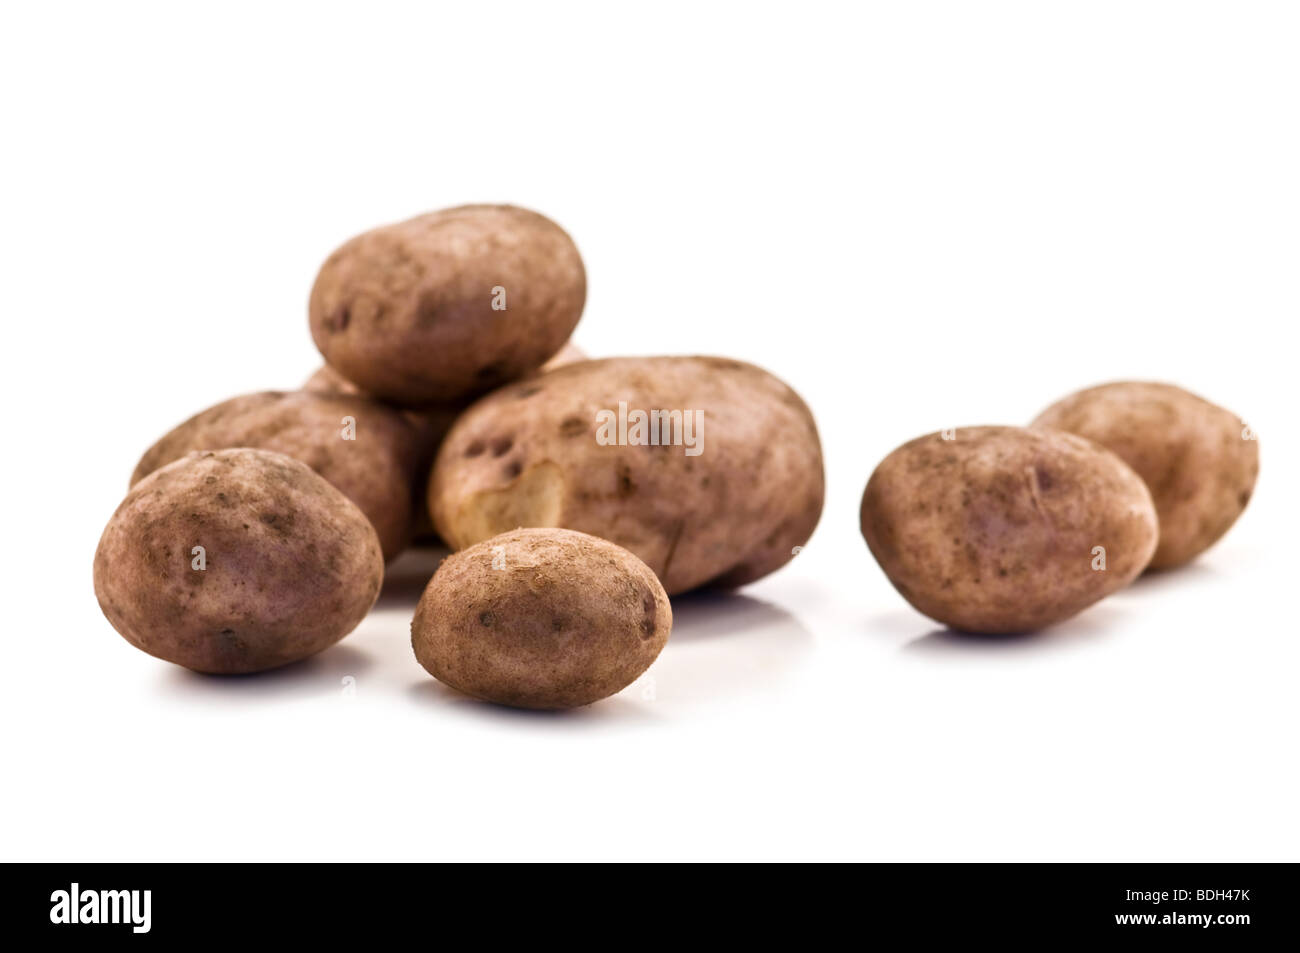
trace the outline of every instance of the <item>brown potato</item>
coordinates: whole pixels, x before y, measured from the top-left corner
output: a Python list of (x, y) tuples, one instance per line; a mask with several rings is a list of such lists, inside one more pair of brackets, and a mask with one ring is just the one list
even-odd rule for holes
[(103, 612), (117, 631), (133, 645), (154, 656), (206, 674), (234, 674), (255, 672), (300, 660), (335, 643), (358, 625), (378, 596), (383, 576), (383, 559), (375, 530), (357, 506), (304, 464), (280, 454), (250, 448), (191, 453), (137, 482), (109, 521), (94, 557), (94, 589)]
[[(429, 405), (422, 408), (396, 408), (414, 428), (415, 434), (416, 481), (421, 488), (427, 483), (427, 478), (438, 448), (450, 427), (464, 407), (460, 405)], [(327, 365), (323, 365), (303, 385), (303, 390), (315, 393), (369, 397), (360, 388), (348, 381)], [(423, 491), (417, 494), (416, 504), (419, 509), (424, 509)]]
[(585, 534), (557, 529), (520, 529), (485, 541), (446, 559), (425, 589), (411, 626), (413, 650), (420, 663), (433, 677), (467, 694), (501, 704), (533, 709), (561, 709), (586, 705), (622, 690), (652, 664), (669, 637), (673, 618), (668, 598), (653, 572), (634, 555), (609, 542)]
[[(716, 357), (613, 358), (572, 364), (498, 390), (475, 404), (460, 417), (441, 447), (429, 486), (429, 507), (441, 536), (454, 548), (462, 548), (519, 526), (563, 527), (599, 536), (627, 548), (654, 569), (670, 595), (704, 585), (740, 586), (785, 565), (810, 536), (820, 516), (824, 492), (821, 448), (813, 418), (798, 395), (777, 378), (751, 365)], [(681, 411), (672, 429), (678, 445), (632, 445), (631, 417), (636, 412)], [(621, 410), (629, 424), (628, 439), (622, 446), (606, 420)], [(616, 442), (601, 443), (602, 431)], [(687, 433), (688, 419), (698, 429)]]
[[(360, 396), (300, 392), (264, 392), (236, 397), (204, 410), (167, 433), (144, 454), (131, 479), (133, 485), (155, 470), (191, 451), (249, 447), (284, 453), (309, 465), (361, 508), (378, 532), (386, 558), (391, 559), (408, 545), (411, 531), (414, 482), (419, 461), (419, 437), (412, 425), (397, 411)], [(345, 439), (345, 417), (355, 421), (355, 439)]]
[(1082, 436), (1116, 453), (1141, 476), (1152, 493), (1160, 523), (1160, 539), (1149, 569), (1163, 569), (1186, 564), (1221, 538), (1243, 512), (1252, 495), (1259, 470), (1259, 451), (1257, 438), (1236, 415), (1174, 385), (1145, 382), (1116, 382), (1079, 391), (1052, 405), (1034, 420), (1032, 427), (1048, 427)]
[(533, 372), (561, 349), (580, 317), (585, 303), (586, 279), (581, 257), (569, 236), (553, 222), (537, 213), (511, 206), (473, 205), (434, 212), (358, 235), (334, 252), (322, 266), (311, 293), (309, 308), (312, 336), (329, 366), (370, 394), (403, 404), (453, 403)]
[[(413, 537), (417, 543), (425, 544), (439, 542), (427, 506), (427, 497), (424, 491), (432, 465), (442, 441), (457, 417), (464, 410), (464, 405), (429, 405), (422, 408), (409, 408), (402, 411), (416, 431), (417, 457), (415, 483), (420, 489), (414, 501)], [(346, 394), (366, 396), (363, 391), (327, 365), (323, 365), (303, 384), (303, 390), (331, 394)], [(586, 360), (586, 354), (570, 341), (536, 373), (543, 373), (557, 367)]]
[(861, 530), (870, 549), (894, 587), (920, 612), (955, 629), (984, 633), (1027, 633), (1070, 617), (1132, 581), (1146, 566), (1157, 544), (1157, 520), (1150, 494), (1140, 478), (1115, 455), (1081, 438), (1064, 433), (1008, 427), (975, 427), (928, 435), (906, 443), (887, 456), (870, 476), (861, 505)]

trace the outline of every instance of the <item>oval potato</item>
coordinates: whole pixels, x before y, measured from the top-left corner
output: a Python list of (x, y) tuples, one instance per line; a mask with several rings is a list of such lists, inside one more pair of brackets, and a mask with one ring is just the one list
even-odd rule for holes
[(358, 625), (378, 596), (383, 577), (383, 561), (377, 533), (358, 507), (306, 465), (281, 454), (249, 449), (192, 453), (139, 480), (116, 510), (103, 533), (94, 558), (94, 588), (104, 615), (126, 640), (147, 653), (202, 673), (225, 674), (256, 672), (300, 660), (335, 643)]
[(505, 705), (539, 709), (561, 709), (586, 705), (620, 691), (642, 674), (659, 654), (671, 632), (672, 614), (668, 598), (653, 572), (632, 554), (605, 540), (566, 530), (525, 528), (495, 537), (446, 558), (428, 585), (418, 605), (411, 628), (413, 650), (421, 665), (438, 680), (469, 695)]
[(1038, 416), (1031, 426), (1052, 428), (1080, 435), (1116, 453), (1140, 475), (1152, 493), (1160, 523), (1160, 538), (1150, 569), (1172, 568), (1189, 562), (1221, 538), (1242, 514), (1253, 493), (1259, 469), (1259, 446), (1255, 435), (1236, 415), (1177, 386), (1150, 382), (1116, 382), (1086, 389), (1061, 399)]
[(1023, 633), (1067, 619), (1133, 580), (1146, 566), (1157, 544), (1157, 519), (1150, 495), (1140, 478), (1115, 455), (1079, 437), (1058, 432), (1007, 427), (974, 427), (920, 437), (894, 450), (879, 464), (868, 482), (861, 504), (861, 529), (868, 547), (895, 588), (920, 612), (954, 629), (983, 633)]
[[(515, 527), (563, 527), (602, 537), (631, 551), (655, 570), (669, 594), (675, 594), (704, 585), (740, 586), (771, 572), (788, 562), (814, 531), (822, 509), (824, 486), (821, 448), (813, 418), (798, 394), (767, 372), (742, 362), (710, 357), (609, 358), (569, 365), (500, 389), (477, 402), (461, 416), (441, 446), (429, 487), (429, 508), (440, 535), (454, 548), (463, 548)], [(608, 423), (621, 409), (629, 420), (635, 411), (678, 413), (663, 423), (659, 445), (637, 444), (633, 428), (619, 445), (619, 426)]]
[[(419, 435), (400, 412), (360, 396), (306, 392), (267, 392), (238, 396), (204, 410), (170, 431), (145, 452), (131, 478), (132, 486), (153, 471), (192, 451), (247, 447), (283, 453), (304, 462), (356, 503), (377, 530), (387, 559), (393, 558), (410, 543), (416, 473), (419, 462)], [(352, 419), (354, 439), (345, 439), (346, 418)]]
[(562, 348), (582, 314), (586, 293), (585, 269), (575, 244), (558, 225), (538, 213), (506, 205), (471, 205), (434, 212), (358, 235), (335, 251), (321, 267), (310, 296), (309, 311), (312, 336), (328, 365), (371, 395), (407, 405), (456, 402), (535, 371)]

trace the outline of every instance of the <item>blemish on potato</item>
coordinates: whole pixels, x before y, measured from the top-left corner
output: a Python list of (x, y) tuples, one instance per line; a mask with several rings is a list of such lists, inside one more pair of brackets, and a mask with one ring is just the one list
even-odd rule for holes
[[(430, 674), (459, 691), (496, 703), (532, 709), (564, 709), (589, 704), (631, 685), (659, 654), (671, 630), (671, 608), (664, 590), (648, 567), (629, 552), (597, 537), (560, 529), (520, 529), (487, 539), (445, 559), (423, 594), (411, 627), (412, 646), (418, 660)], [(508, 547), (530, 570), (516, 573), (494, 572), (486, 559), (495, 547)], [(486, 600), (492, 609), (469, 608)]]

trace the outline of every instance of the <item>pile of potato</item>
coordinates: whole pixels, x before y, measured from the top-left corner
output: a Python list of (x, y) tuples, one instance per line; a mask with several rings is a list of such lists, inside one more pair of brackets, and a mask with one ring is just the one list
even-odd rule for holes
[[(810, 409), (788, 385), (755, 366), (715, 356), (587, 359), (567, 343), (584, 309), (587, 276), (570, 236), (547, 218), (516, 207), (479, 205), (439, 211), (365, 233), (344, 244), (323, 264), (310, 295), (310, 331), (326, 363), (299, 391), (240, 395), (195, 414), (146, 450), (94, 556), (95, 591), (106, 617), (130, 643), (153, 655), (206, 674), (254, 673), (305, 658), (352, 632), (375, 603), (389, 562), (419, 537), (439, 536), (454, 551), (430, 580), (411, 622), (413, 654), (434, 678), (480, 699), (529, 708), (568, 708), (602, 699), (632, 683), (657, 657), (672, 629), (671, 596), (704, 586), (739, 587), (783, 567), (812, 536), (825, 492), (821, 445)], [(1183, 565), (1223, 536), (1250, 500), (1258, 470), (1258, 443), (1236, 416), (1183, 390), (1163, 384), (1117, 383), (1082, 391), (1050, 407), (1028, 427), (972, 427), (921, 436), (886, 456), (867, 483), (859, 515), (866, 544), (896, 588), (917, 610), (955, 629), (981, 633), (1026, 632), (1066, 619), (1151, 569)]]
[[(541, 214), (509, 206), (477, 205), (439, 211), (365, 233), (344, 244), (322, 265), (309, 299), (310, 331), (327, 364), (298, 391), (240, 395), (195, 414), (146, 450), (97, 547), (94, 588), (106, 617), (127, 640), (148, 653), (204, 673), (251, 673), (302, 659), (334, 643), (356, 627), (379, 595), (385, 566), (415, 539), (436, 533), (455, 551), (429, 582), (411, 625), (417, 660), (440, 681), (480, 698), (527, 708), (563, 708), (590, 703), (628, 686), (654, 661), (672, 629), (668, 596), (703, 586), (740, 586), (780, 568), (808, 541), (821, 514), (824, 488), (821, 446), (812, 415), (794, 390), (758, 367), (707, 356), (586, 359), (567, 343), (584, 309), (587, 276), (570, 236)], [(617, 412), (621, 419), (612, 441), (609, 420)]]

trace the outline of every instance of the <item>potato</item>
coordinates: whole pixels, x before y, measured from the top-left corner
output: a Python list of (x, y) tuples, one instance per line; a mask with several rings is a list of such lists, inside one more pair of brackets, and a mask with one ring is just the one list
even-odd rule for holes
[(428, 585), (418, 605), (411, 628), (414, 654), (430, 675), (460, 691), (493, 702), (522, 708), (564, 709), (588, 704), (618, 692), (639, 677), (657, 657), (669, 637), (673, 618), (668, 598), (653, 572), (635, 556), (610, 542), (580, 533), (556, 529), (520, 529), (487, 540), (446, 559)]
[(533, 372), (563, 347), (582, 314), (587, 283), (581, 258), (569, 235), (543, 215), (512, 206), (472, 205), (430, 213), (357, 236), (335, 251), (322, 266), (311, 293), (309, 306), (311, 333), (327, 364), (369, 394), (406, 405), (455, 402)]
[(156, 471), (136, 484), (109, 520), (94, 559), (94, 587), (102, 611), (122, 637), (145, 652), (196, 671), (217, 674), (251, 673), (301, 660), (333, 644), (357, 626), (377, 598), (384, 574), (379, 538), (361, 510), (305, 464), (279, 454), (251, 448), (192, 453)]
[(1160, 523), (1159, 543), (1149, 568), (1162, 569), (1186, 564), (1221, 538), (1239, 517), (1252, 496), (1259, 469), (1259, 448), (1254, 434), (1236, 415), (1174, 385), (1144, 382), (1116, 382), (1079, 391), (1052, 405), (1034, 420), (1032, 427), (1048, 427), (1077, 434), (1109, 449), (1128, 463), (1145, 481), (1153, 496)]
[[(708, 357), (611, 358), (572, 364), (501, 389), (477, 402), (461, 416), (442, 444), (429, 486), (429, 507), (440, 535), (454, 548), (463, 548), (516, 527), (563, 527), (602, 537), (628, 549), (654, 569), (670, 595), (704, 585), (739, 586), (780, 568), (808, 540), (820, 516), (824, 491), (821, 449), (813, 418), (799, 396), (778, 379), (750, 364)], [(674, 424), (663, 424), (659, 446), (635, 443), (650, 436), (637, 428), (635, 415), (658, 411), (679, 413)], [(619, 413), (627, 425), (625, 441), (619, 445)]]
[(983, 633), (1023, 633), (1062, 621), (1131, 582), (1146, 566), (1157, 544), (1157, 519), (1151, 496), (1139, 477), (1115, 455), (1081, 438), (1064, 433), (1008, 427), (973, 427), (933, 434), (910, 441), (889, 454), (872, 473), (861, 503), (861, 530), (870, 549), (894, 587), (920, 612), (954, 629)]
[[(361, 508), (379, 535), (386, 558), (391, 559), (409, 545), (419, 453), (419, 435), (400, 412), (359, 396), (299, 392), (264, 392), (235, 397), (199, 413), (170, 431), (144, 454), (131, 479), (133, 485), (153, 471), (191, 451), (246, 447), (282, 452), (309, 465)], [(345, 417), (355, 421), (350, 440)]]
[[(439, 446), (454, 421), (463, 408), (456, 405), (434, 405), (419, 409), (407, 409), (400, 411), (414, 429), (416, 450), (414, 467), (411, 536), (414, 542), (421, 544), (438, 542), (427, 507), (424, 489)], [(327, 394), (347, 394), (365, 396), (364, 392), (327, 365), (322, 365), (303, 385), (303, 391)]]

